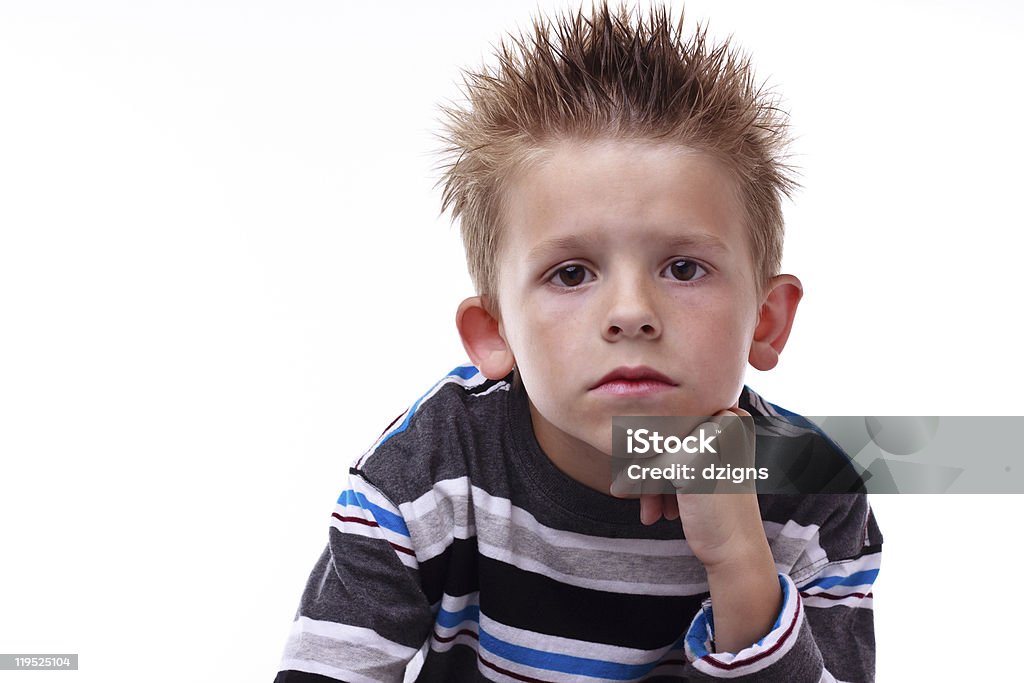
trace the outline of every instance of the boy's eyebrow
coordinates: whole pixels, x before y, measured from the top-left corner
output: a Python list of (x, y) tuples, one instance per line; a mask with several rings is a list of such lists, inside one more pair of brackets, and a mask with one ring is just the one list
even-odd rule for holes
[[(549, 253), (565, 251), (580, 251), (595, 245), (599, 240), (593, 237), (583, 237), (576, 235), (566, 236), (547, 239), (534, 246), (528, 253), (528, 260), (535, 260), (544, 258)], [(686, 251), (692, 249), (712, 250), (727, 252), (731, 250), (719, 237), (706, 233), (688, 233), (672, 236), (666, 243), (671, 251), (677, 250)]]

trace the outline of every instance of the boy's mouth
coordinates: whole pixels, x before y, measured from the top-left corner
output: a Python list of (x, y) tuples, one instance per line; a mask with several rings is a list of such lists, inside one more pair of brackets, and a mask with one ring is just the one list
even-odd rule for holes
[(679, 385), (668, 377), (646, 366), (620, 367), (607, 374), (589, 389), (598, 393), (625, 396), (639, 396), (668, 390)]

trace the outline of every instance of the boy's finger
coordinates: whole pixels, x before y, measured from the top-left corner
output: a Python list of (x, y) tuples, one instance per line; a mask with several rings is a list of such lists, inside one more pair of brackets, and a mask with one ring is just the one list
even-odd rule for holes
[(662, 517), (662, 502), (663, 496), (660, 494), (642, 494), (640, 497), (640, 518), (643, 525), (652, 525)]
[(678, 500), (675, 495), (664, 495), (662, 500), (663, 514), (667, 520), (674, 520), (678, 519), (680, 515), (678, 503)]

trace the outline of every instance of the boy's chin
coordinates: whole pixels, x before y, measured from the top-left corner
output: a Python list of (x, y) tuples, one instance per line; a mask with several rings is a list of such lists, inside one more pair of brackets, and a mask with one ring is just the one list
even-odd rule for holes
[[(610, 436), (606, 438), (585, 439), (584, 441), (590, 449), (593, 457), (598, 458), (612, 458), (612, 441)], [(611, 424), (609, 424), (607, 432), (611, 434)]]

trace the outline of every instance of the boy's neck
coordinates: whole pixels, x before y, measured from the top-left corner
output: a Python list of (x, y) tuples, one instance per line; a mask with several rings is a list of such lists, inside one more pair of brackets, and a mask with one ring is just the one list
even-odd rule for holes
[(610, 456), (577, 439), (555, 428), (537, 410), (530, 400), (529, 406), (534, 435), (543, 452), (558, 469), (575, 481), (602, 494), (610, 495), (612, 469)]

